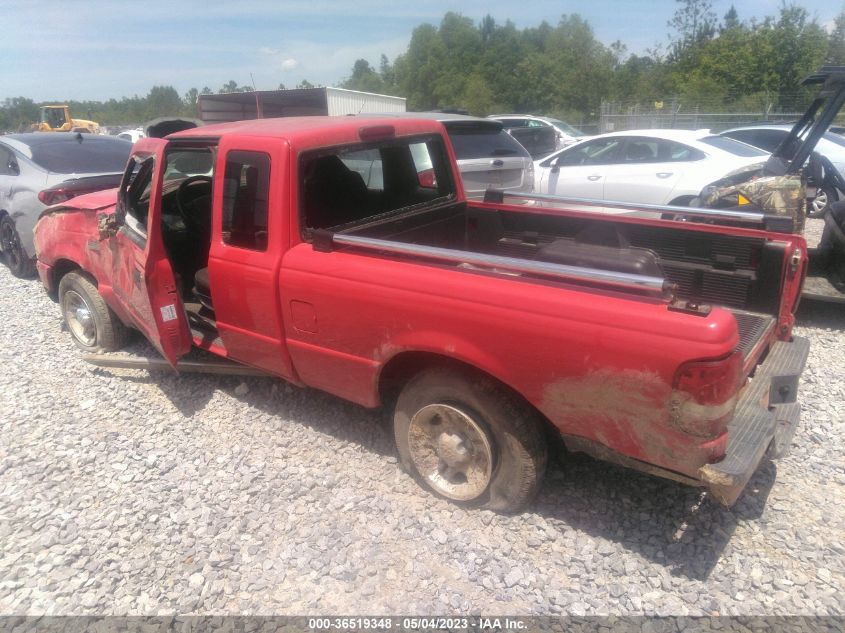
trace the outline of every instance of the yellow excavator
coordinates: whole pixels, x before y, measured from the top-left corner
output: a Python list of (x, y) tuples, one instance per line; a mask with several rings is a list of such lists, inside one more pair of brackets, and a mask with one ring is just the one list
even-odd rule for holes
[(40, 122), (32, 125), (33, 131), (56, 132), (72, 132), (93, 133), (95, 134), (100, 132), (100, 127), (98, 123), (88, 120), (71, 118), (68, 105), (49, 105), (40, 107)]

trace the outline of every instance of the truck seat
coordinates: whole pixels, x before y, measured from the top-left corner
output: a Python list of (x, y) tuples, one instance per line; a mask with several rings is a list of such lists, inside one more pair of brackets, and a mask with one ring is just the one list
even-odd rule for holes
[(201, 304), (208, 309), (213, 311), (210, 289), (209, 275), (208, 268), (206, 267), (196, 271), (194, 278), (194, 284), (193, 292)]
[(338, 156), (331, 155), (317, 158), (306, 169), (304, 197), (304, 206), (307, 226), (314, 229), (327, 228), (356, 220), (366, 214), (368, 199), (368, 189), (363, 179), (359, 173), (348, 168)]

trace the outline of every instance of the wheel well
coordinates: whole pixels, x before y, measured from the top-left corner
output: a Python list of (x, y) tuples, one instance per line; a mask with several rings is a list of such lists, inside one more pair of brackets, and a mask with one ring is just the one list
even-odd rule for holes
[(75, 270), (81, 270), (81, 267), (77, 263), (70, 260), (59, 260), (52, 266), (52, 288), (51, 297), (57, 300), (58, 288), (63, 277), (68, 273)]
[(669, 202), (669, 206), (687, 206), (690, 201), (697, 197), (693, 195), (683, 195), (685, 196), (680, 196), (676, 198)]
[(449, 366), (484, 376), (494, 381), (533, 410), (539, 419), (543, 422), (548, 440), (557, 445), (560, 441), (560, 432), (544, 414), (540, 411), (520, 393), (491, 374), (473, 365), (450, 357), (428, 352), (403, 352), (393, 357), (382, 369), (379, 375), (379, 398), (382, 404), (392, 408), (403, 386), (415, 375), (424, 369), (435, 366)]

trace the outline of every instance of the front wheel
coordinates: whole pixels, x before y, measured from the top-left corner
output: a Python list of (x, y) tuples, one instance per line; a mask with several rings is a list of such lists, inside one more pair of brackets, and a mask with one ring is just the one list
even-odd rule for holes
[(75, 343), (80, 349), (90, 352), (119, 350), (125, 343), (128, 335), (128, 329), (104, 301), (91, 277), (83, 273), (75, 271), (67, 274), (61, 279), (58, 293), (62, 314)]
[(838, 194), (836, 189), (828, 184), (818, 189), (808, 208), (808, 217), (813, 218), (822, 218), (827, 210), (834, 203), (838, 200)]
[(547, 462), (547, 449), (541, 422), (535, 412), (504, 386), (485, 376), (453, 367), (437, 367), (424, 370), (409, 381), (398, 398), (394, 416), (395, 439), (401, 463), (422, 485), (435, 493), (456, 503), (503, 512), (516, 512), (525, 507), (535, 496), (542, 482)]
[(0, 248), (4, 259), (11, 273), (18, 278), (32, 278), (35, 274), (35, 267), (34, 260), (30, 258), (21, 244), (19, 235), (14, 222), (8, 215), (4, 215), (0, 221)]

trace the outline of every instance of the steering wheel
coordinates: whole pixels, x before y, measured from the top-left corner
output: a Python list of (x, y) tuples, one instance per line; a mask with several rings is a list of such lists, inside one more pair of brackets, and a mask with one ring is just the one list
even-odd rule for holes
[(189, 177), (182, 181), (178, 188), (175, 196), (177, 209), (180, 215), (187, 226), (194, 229), (205, 229), (204, 225), (197, 221), (191, 212), (191, 208), (197, 200), (204, 196), (210, 196), (211, 192), (211, 188), (212, 178), (204, 175), (198, 175)]

